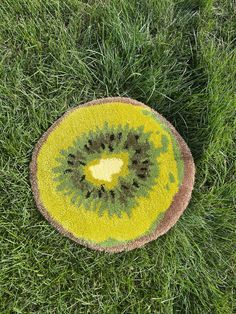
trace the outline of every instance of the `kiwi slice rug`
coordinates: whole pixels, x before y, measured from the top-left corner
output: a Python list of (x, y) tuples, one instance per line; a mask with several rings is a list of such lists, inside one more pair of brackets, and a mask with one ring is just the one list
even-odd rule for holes
[(51, 126), (41, 138), (35, 148), (30, 166), (32, 187), (37, 206), (47, 220), (53, 224), (57, 230), (77, 242), (94, 249), (115, 252), (132, 249), (139, 247), (165, 233), (175, 224), (186, 207), (190, 199), (193, 186), (195, 169), (191, 153), (187, 145), (171, 124), (159, 114), (144, 104), (128, 98), (107, 98), (93, 101), (77, 107), (67, 112)]

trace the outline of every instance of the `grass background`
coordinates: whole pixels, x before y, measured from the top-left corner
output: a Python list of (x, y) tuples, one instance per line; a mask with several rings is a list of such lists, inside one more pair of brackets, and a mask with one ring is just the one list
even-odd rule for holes
[[(234, 274), (235, 214), (233, 210), (236, 189), (234, 171), (235, 149), (234, 145), (236, 101), (236, 2), (231, 0), (207, 1), (161, 0), (157, 1), (111, 0), (98, 1), (58, 0), (1, 0), (0, 5), (0, 97), (1, 149), (0, 202), (1, 206), (0, 225), (0, 313), (189, 313), (193, 314), (220, 313), (233, 313), (234, 301)], [(197, 168), (196, 183), (191, 202), (185, 213), (174, 228), (164, 236), (141, 249), (115, 255), (95, 252), (75, 244), (58, 233), (45, 221), (35, 207), (29, 183), (29, 164), (33, 148), (43, 132), (67, 109), (92, 99), (107, 96), (124, 96), (131, 97), (150, 105), (171, 121), (190, 146)]]

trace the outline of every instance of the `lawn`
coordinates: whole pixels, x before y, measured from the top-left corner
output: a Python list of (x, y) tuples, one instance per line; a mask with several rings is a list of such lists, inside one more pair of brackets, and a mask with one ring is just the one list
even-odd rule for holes
[[(235, 149), (234, 142), (236, 126), (236, 4), (234, 0), (203, 1), (149, 0), (144, 1), (124, 0), (83, 1), (73, 0), (1, 0), (0, 5), (0, 120), (1, 127), (0, 153), (0, 202), (1, 206), (0, 225), (0, 313), (6, 314), (19, 313), (145, 313), (230, 314), (234, 312), (235, 230), (236, 216), (234, 210), (236, 190), (235, 177)], [(176, 128), (189, 145), (195, 161), (197, 170), (195, 186), (190, 204), (178, 223), (165, 235), (142, 248), (117, 254), (99, 253), (76, 244), (59, 234), (42, 216), (37, 210), (32, 195), (29, 180), (29, 164), (34, 146), (44, 131), (68, 109), (86, 101), (107, 96), (121, 96), (134, 98), (147, 104), (165, 116)]]

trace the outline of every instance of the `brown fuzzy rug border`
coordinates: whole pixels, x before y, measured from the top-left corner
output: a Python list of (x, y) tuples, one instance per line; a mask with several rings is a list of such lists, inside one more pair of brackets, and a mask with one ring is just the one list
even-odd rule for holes
[(121, 102), (150, 108), (142, 103), (129, 98), (119, 97), (111, 97), (107, 98), (103, 98), (88, 102), (74, 108), (68, 111), (52, 124), (50, 128), (44, 133), (36, 145), (32, 155), (32, 160), (30, 164), (30, 180), (35, 201), (38, 208), (42, 214), (59, 232), (80, 244), (96, 250), (110, 252), (115, 252), (128, 251), (140, 247), (164, 234), (175, 224), (182, 214), (189, 203), (194, 183), (195, 173), (195, 167), (192, 155), (186, 143), (173, 126), (160, 114), (153, 110), (152, 111), (157, 115), (160, 120), (168, 126), (179, 143), (184, 164), (184, 175), (182, 184), (179, 190), (174, 197), (171, 205), (165, 213), (163, 218), (154, 232), (150, 234), (124, 244), (112, 247), (101, 247), (79, 239), (63, 228), (59, 223), (52, 219), (52, 218), (44, 207), (40, 199), (36, 178), (37, 168), (37, 156), (41, 147), (48, 136), (54, 129), (67, 115), (81, 107), (114, 102)]

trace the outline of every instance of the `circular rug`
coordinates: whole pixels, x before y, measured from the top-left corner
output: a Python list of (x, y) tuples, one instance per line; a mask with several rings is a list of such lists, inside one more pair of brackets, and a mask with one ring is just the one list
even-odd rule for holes
[(186, 207), (190, 199), (193, 186), (195, 169), (191, 153), (187, 145), (171, 124), (159, 114), (144, 104), (128, 98), (107, 98), (93, 101), (77, 107), (67, 112), (51, 126), (41, 138), (35, 148), (30, 167), (32, 189), (39, 210), (56, 229), (73, 240), (94, 249), (115, 252), (132, 249), (139, 247), (165, 233), (175, 224)]

